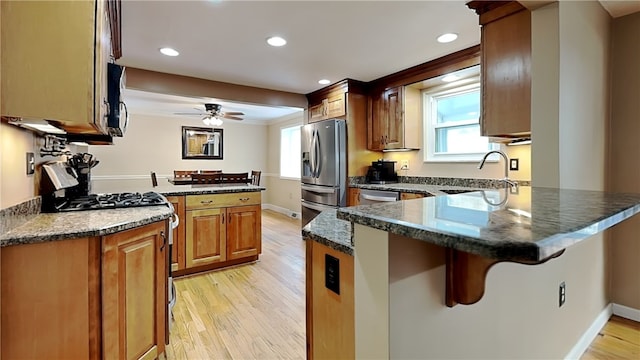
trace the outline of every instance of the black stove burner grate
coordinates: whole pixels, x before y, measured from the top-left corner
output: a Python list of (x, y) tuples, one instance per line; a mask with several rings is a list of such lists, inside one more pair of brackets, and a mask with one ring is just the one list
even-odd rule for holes
[(99, 194), (77, 197), (69, 200), (62, 206), (57, 209), (59, 211), (76, 211), (85, 210), (106, 209), (123, 208), (149, 206), (167, 205), (166, 199), (161, 195), (155, 192), (137, 193), (126, 192), (128, 193)]

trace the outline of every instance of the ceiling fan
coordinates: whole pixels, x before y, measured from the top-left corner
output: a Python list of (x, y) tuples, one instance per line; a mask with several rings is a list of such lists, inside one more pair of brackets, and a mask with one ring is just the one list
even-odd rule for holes
[[(222, 112), (222, 106), (218, 104), (209, 103), (205, 103), (205, 112), (201, 111), (198, 113), (173, 113), (176, 115), (192, 115), (203, 116), (202, 120), (205, 125), (219, 126), (222, 125), (223, 121), (222, 119), (238, 120), (240, 121), (244, 119), (241, 116), (245, 114), (241, 112)], [(199, 109), (196, 108), (196, 110), (201, 110)]]

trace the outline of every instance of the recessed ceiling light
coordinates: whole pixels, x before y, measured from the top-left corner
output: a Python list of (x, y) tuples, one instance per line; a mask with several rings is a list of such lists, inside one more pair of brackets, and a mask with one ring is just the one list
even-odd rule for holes
[(442, 79), (443, 82), (452, 82), (457, 80), (461, 78), (456, 75), (452, 74), (448, 75), (447, 75), (444, 77)]
[(448, 43), (453, 41), (457, 39), (458, 35), (454, 33), (447, 33), (440, 35), (437, 39), (438, 42), (443, 43)]
[(320, 84), (325, 85), (330, 83), (330, 80), (326, 79), (322, 79), (317, 82)]
[(276, 36), (272, 36), (274, 37), (270, 37), (267, 39), (267, 43), (272, 46), (277, 47), (284, 46), (287, 42), (284, 38)]
[(178, 56), (179, 54), (180, 53), (176, 50), (172, 48), (168, 47), (164, 47), (159, 50), (161, 53), (167, 56)]

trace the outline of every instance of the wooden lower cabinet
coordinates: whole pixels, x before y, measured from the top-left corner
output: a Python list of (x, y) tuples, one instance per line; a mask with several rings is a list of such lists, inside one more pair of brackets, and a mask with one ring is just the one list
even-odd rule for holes
[(258, 191), (250, 193), (233, 193), (198, 195), (187, 195), (186, 199), (184, 252), (185, 266), (173, 274), (178, 276), (256, 260), (261, 252), (261, 195)]
[(173, 205), (175, 214), (179, 217), (179, 224), (173, 231), (173, 250), (171, 256), (171, 270), (174, 271), (185, 268), (185, 242), (186, 232), (185, 219), (186, 215), (185, 200), (185, 196), (166, 196), (167, 200)]
[(167, 314), (167, 274), (166, 259), (164, 249), (168, 251), (166, 223), (162, 222), (103, 237), (102, 295), (102, 304), (103, 314), (110, 314), (103, 318), (103, 351), (104, 359), (154, 359), (164, 352), (165, 332), (165, 321)]
[(89, 237), (4, 247), (0, 256), (0, 275), (2, 299), (0, 305), (1, 323), (0, 330), (1, 342), (0, 357), (6, 359), (141, 359), (156, 358), (164, 352), (167, 315), (167, 277), (168, 256), (163, 238), (168, 226), (166, 220), (103, 237)]
[(352, 187), (348, 188), (348, 197), (347, 202), (348, 200), (347, 206), (355, 206), (359, 205), (360, 189), (358, 188), (357, 188)]
[[(306, 315), (307, 337), (307, 359), (355, 359), (355, 325), (354, 292), (354, 261), (353, 257), (306, 238)], [(326, 269), (328, 261), (333, 264), (330, 272), (334, 278), (339, 280), (339, 294), (329, 289), (326, 285), (327, 281)]]
[(410, 193), (402, 192), (400, 195), (400, 200), (408, 200), (412, 199), (423, 198), (427, 195), (419, 193)]

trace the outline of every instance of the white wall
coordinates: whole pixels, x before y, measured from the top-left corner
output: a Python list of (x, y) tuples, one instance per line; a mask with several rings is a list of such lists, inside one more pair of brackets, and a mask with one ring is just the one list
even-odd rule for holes
[(127, 132), (123, 138), (115, 138), (113, 146), (90, 146), (89, 150), (101, 163), (92, 170), (92, 192), (109, 191), (117, 191), (118, 186), (125, 191), (129, 186), (150, 185), (150, 171), (156, 172), (160, 182), (167, 181), (163, 178), (173, 176), (173, 170), (210, 169), (221, 169), (226, 172), (249, 172), (253, 170), (265, 171), (267, 164), (267, 125), (247, 125), (232, 121), (225, 121), (221, 127), (223, 131), (223, 160), (183, 160), (181, 148), (182, 126), (207, 127), (198, 119), (132, 114)]
[(297, 125), (302, 125), (304, 113), (300, 113), (285, 117), (268, 126), (267, 170), (268, 175), (263, 184), (267, 189), (265, 193), (263, 202), (271, 204), (281, 211), (286, 211), (287, 215), (301, 212), (300, 203), (301, 192), (300, 185), (300, 180), (290, 179), (284, 179), (280, 177), (280, 132), (282, 128)]

